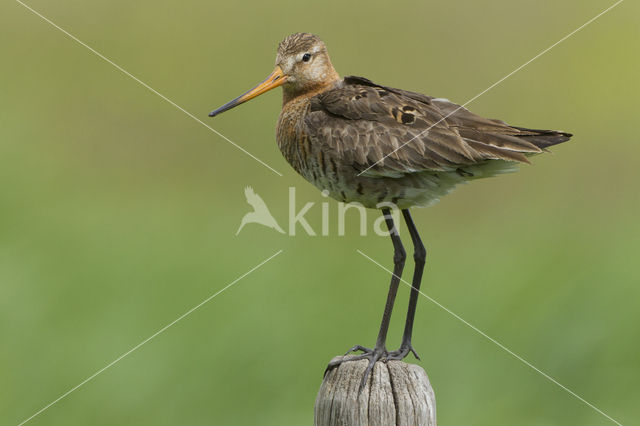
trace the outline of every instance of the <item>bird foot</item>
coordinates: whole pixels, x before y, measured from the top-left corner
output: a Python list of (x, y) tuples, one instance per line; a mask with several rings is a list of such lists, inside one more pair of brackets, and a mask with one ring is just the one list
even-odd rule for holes
[(353, 352), (361, 351), (364, 353), (368, 353), (373, 352), (373, 349), (368, 348), (360, 345), (355, 345), (344, 354), (345, 356), (348, 355)]
[(421, 360), (417, 353), (412, 346), (410, 342), (407, 344), (402, 344), (398, 350), (392, 351), (387, 354), (386, 360), (401, 360), (408, 356), (409, 353), (412, 353), (417, 360)]
[[(358, 361), (364, 359), (369, 360), (369, 363), (364, 373), (359, 387), (358, 394), (360, 394), (364, 388), (368, 378), (376, 362), (380, 361), (385, 362), (389, 359), (390, 353), (383, 347), (377, 347), (373, 349), (367, 348), (360, 345), (357, 345), (352, 348), (341, 358), (330, 362), (327, 366), (324, 374), (345, 362)], [(359, 355), (351, 356), (347, 357), (348, 353), (362, 351), (363, 353)]]

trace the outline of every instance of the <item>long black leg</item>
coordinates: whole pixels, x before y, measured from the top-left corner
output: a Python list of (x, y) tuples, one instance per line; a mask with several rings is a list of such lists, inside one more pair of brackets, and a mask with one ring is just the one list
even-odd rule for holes
[(412, 282), (412, 286), (406, 320), (400, 349), (391, 354), (390, 359), (402, 359), (411, 351), (418, 360), (419, 358), (412, 346), (411, 340), (418, 297), (426, 259), (426, 250), (420, 238), (419, 234), (408, 209), (403, 209), (402, 212), (412, 240), (414, 248), (414, 255), (415, 267)]
[(393, 275), (392, 275), (386, 303), (380, 328), (376, 343), (376, 347), (385, 350), (386, 339), (392, 312), (406, 257), (406, 253), (403, 246), (389, 209), (385, 208), (382, 210), (390, 235), (394, 248), (394, 258), (393, 256), (394, 266)]
[(353, 361), (363, 359), (369, 359), (369, 364), (365, 371), (359, 389), (359, 393), (363, 390), (368, 377), (376, 362), (381, 359), (386, 360), (389, 354), (386, 348), (386, 341), (390, 320), (406, 257), (406, 253), (402, 244), (398, 231), (391, 215), (391, 210), (385, 207), (382, 211), (394, 248), (394, 267), (384, 311), (378, 336), (374, 349), (370, 349), (359, 345), (355, 346), (346, 353), (354, 351), (363, 351), (364, 354), (341, 360), (333, 361), (327, 366), (325, 373), (345, 361)]

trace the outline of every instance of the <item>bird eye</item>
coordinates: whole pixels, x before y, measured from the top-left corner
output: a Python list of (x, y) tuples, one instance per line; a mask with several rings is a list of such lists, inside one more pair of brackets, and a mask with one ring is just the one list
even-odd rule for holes
[(302, 58), (302, 59), (304, 62), (308, 62), (311, 58), (311, 54), (307, 53), (305, 53)]

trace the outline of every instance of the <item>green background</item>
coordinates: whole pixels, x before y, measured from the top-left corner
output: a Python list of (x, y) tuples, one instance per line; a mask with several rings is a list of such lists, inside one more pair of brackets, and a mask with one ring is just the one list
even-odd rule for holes
[[(249, 184), (263, 197), (282, 226), (286, 226), (288, 187), (296, 186), (298, 203), (315, 202), (307, 220), (319, 232), (323, 197), (288, 166), (275, 144), (274, 129), (282, 95), (274, 92), (212, 120), (205, 114), (263, 79), (272, 70), (277, 42), (293, 31), (315, 32), (325, 39), (337, 71), (463, 103), (612, 4), (608, 1), (346, 2), (61, 1), (30, 0), (29, 5), (279, 171), (279, 177), (12, 0), (0, 8), (0, 425), (19, 423), (277, 251), (284, 252), (32, 420), (32, 425), (312, 425), (314, 399), (327, 361), (354, 344), (372, 345), (375, 339), (390, 275), (357, 253), (358, 249), (390, 268), (391, 244), (385, 237), (359, 237), (357, 215), (349, 214), (346, 237), (336, 237), (337, 203), (330, 201), (332, 236), (283, 235), (255, 224), (234, 235), (241, 219), (249, 209), (242, 190)], [(517, 125), (568, 130), (576, 136), (515, 174), (466, 184), (434, 207), (413, 212), (429, 251), (424, 292), (623, 424), (632, 424), (640, 418), (640, 270), (639, 266), (640, 218), (638, 119), (640, 6), (628, 0), (470, 104), (472, 111)], [(423, 297), (419, 301), (414, 342), (437, 393), (439, 425), (607, 425), (610, 421)], [(398, 346), (408, 292), (402, 285), (388, 345)]]

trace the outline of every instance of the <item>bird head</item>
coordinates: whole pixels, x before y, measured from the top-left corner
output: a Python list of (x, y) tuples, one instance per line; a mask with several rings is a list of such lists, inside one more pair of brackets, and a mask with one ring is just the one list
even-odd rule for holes
[(337, 81), (339, 77), (331, 62), (324, 42), (315, 35), (307, 33), (295, 33), (285, 38), (278, 46), (275, 69), (265, 80), (250, 90), (210, 113), (209, 116), (213, 117), (279, 86), (283, 86), (284, 100), (285, 102), (298, 96), (311, 92), (319, 91)]

